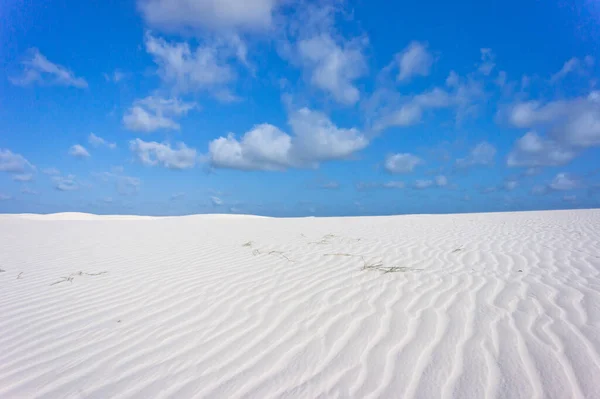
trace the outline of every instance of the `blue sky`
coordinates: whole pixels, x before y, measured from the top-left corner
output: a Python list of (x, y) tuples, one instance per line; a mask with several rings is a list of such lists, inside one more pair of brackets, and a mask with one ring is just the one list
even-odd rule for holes
[(429, 2), (258, 0), (154, 0), (56, 3), (7, 0), (0, 5), (0, 199), (0, 213), (46, 213), (72, 211), (112, 214), (246, 213), (279, 216), (478, 212), (599, 207), (600, 199), (600, 3), (595, 1), (555, 2)]

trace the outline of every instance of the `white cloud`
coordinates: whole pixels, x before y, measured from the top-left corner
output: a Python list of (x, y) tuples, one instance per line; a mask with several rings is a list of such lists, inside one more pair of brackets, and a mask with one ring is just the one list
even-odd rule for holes
[(180, 126), (173, 118), (177, 116), (185, 115), (197, 106), (195, 103), (185, 102), (175, 98), (168, 99), (157, 96), (148, 96), (148, 97), (134, 101), (133, 106), (127, 111), (123, 117), (123, 123), (126, 128), (131, 131), (152, 132), (161, 129), (179, 130)]
[(113, 73), (109, 74), (105, 73), (103, 75), (106, 81), (109, 82), (119, 83), (121, 81), (126, 77), (125, 73), (117, 69)]
[(336, 190), (340, 188), (340, 184), (339, 183), (334, 181), (329, 181), (331, 182), (326, 182), (319, 185), (318, 187), (322, 189)]
[(514, 180), (509, 180), (504, 183), (504, 189), (508, 191), (510, 191), (514, 190), (518, 186), (518, 182)]
[(288, 135), (273, 125), (267, 124), (257, 125), (252, 129), (244, 134), (240, 140), (236, 139), (234, 135), (230, 134), (226, 137), (221, 137), (210, 142), (208, 155), (209, 163), (214, 167), (248, 170), (281, 170), (291, 167), (317, 167), (320, 162), (346, 158), (367, 146), (369, 140), (355, 128), (346, 129), (337, 127), (322, 113), (304, 108), (294, 112), (290, 115), (289, 122), (293, 135)]
[(459, 75), (453, 70), (449, 72), (449, 74), (445, 81), (446, 86), (451, 87), (456, 87), (459, 85), (460, 79)]
[(199, 46), (193, 51), (186, 42), (170, 43), (163, 39), (155, 37), (148, 33), (145, 39), (146, 50), (153, 58), (158, 67), (158, 74), (164, 83), (173, 88), (176, 92), (183, 93), (205, 90), (215, 90), (227, 83), (233, 81), (236, 76), (235, 72), (225, 61), (229, 58), (230, 52), (238, 49), (230, 49), (227, 42), (220, 46), (216, 44), (211, 45)]
[(210, 198), (213, 205), (215, 206), (219, 206), (224, 204), (224, 201), (220, 198), (215, 196), (211, 196)]
[(88, 142), (95, 147), (105, 146), (111, 149), (115, 149), (117, 144), (113, 142), (109, 142), (93, 133), (89, 133), (91, 134), (88, 137)]
[(549, 185), (550, 189), (561, 191), (571, 190), (579, 187), (579, 182), (566, 173), (558, 173)]
[(427, 49), (427, 44), (413, 41), (400, 53), (396, 54), (396, 60), (399, 70), (397, 77), (397, 81), (405, 82), (416, 76), (428, 76), (430, 72), (434, 59)]
[(431, 110), (451, 108), (455, 111), (457, 123), (467, 116), (474, 113), (476, 109), (475, 104), (477, 100), (483, 96), (483, 89), (481, 83), (472, 79), (461, 80), (457, 75), (450, 75), (446, 81), (451, 85), (449, 90), (437, 87), (410, 97), (400, 97), (395, 93), (384, 90), (377, 91), (370, 100), (374, 113), (372, 127), (374, 131), (379, 132), (387, 128), (394, 126), (404, 127), (414, 125), (421, 121), (426, 111)]
[(54, 176), (52, 179), (54, 183), (55, 188), (60, 191), (75, 191), (80, 189), (80, 185), (75, 176), (73, 175), (68, 175), (66, 176)]
[(478, 67), (478, 71), (487, 76), (490, 75), (495, 66), (495, 55), (490, 48), (486, 48), (480, 49), (481, 57), (481, 62)]
[(467, 157), (456, 160), (456, 166), (463, 168), (474, 166), (488, 166), (493, 164), (496, 152), (497, 152), (495, 147), (489, 143), (485, 142), (481, 142), (472, 149)]
[(184, 192), (179, 192), (171, 195), (170, 199), (173, 200), (177, 200), (182, 198), (186, 196), (186, 193)]
[(508, 122), (512, 125), (519, 128), (535, 128), (541, 130), (545, 130), (549, 138), (562, 145), (580, 148), (585, 148), (600, 145), (600, 102), (597, 98), (597, 92), (593, 91), (587, 97), (579, 97), (568, 100), (560, 100), (544, 103), (537, 101), (522, 102), (515, 104), (508, 109)]
[(594, 62), (594, 58), (588, 55), (582, 61), (578, 58), (574, 57), (565, 62), (561, 70), (554, 74), (550, 79), (550, 83), (556, 83), (558, 82), (568, 75), (572, 73), (576, 73), (580, 74), (585, 72), (586, 68), (593, 66)]
[(23, 182), (27, 182), (32, 180), (33, 178), (33, 174), (29, 173), (25, 173), (27, 174), (17, 174), (13, 175), (13, 181)]
[(26, 171), (32, 169), (36, 168), (25, 158), (22, 155), (14, 153), (7, 149), (0, 148), (0, 172), (18, 173), (22, 173)]
[(527, 133), (516, 141), (514, 146), (507, 158), (507, 166), (512, 167), (525, 167), (548, 166), (554, 166), (563, 165), (569, 162), (576, 156), (576, 152), (560, 145), (554, 141), (550, 140), (544, 139), (532, 131)]
[(209, 152), (210, 164), (215, 167), (248, 170), (282, 170), (293, 164), (291, 151), (293, 138), (269, 123), (255, 126), (238, 141), (233, 134), (213, 140), (209, 144)]
[(130, 142), (130, 149), (142, 164), (149, 166), (153, 166), (160, 165), (170, 169), (189, 169), (195, 166), (197, 159), (197, 153), (195, 149), (187, 147), (183, 142), (178, 142), (174, 149), (168, 143), (146, 142), (138, 138)]
[(6, 194), (0, 193), (0, 201), (12, 200), (12, 196)]
[(141, 181), (139, 178), (128, 176), (117, 176), (115, 182), (118, 193), (122, 195), (132, 195), (138, 193), (141, 185)]
[(60, 174), (60, 171), (58, 169), (54, 168), (46, 168), (42, 170), (42, 173), (52, 176), (52, 175), (56, 175)]
[(440, 175), (435, 177), (435, 182), (438, 187), (443, 187), (447, 186), (448, 182), (447, 177), (442, 175)]
[(365, 74), (367, 70), (366, 63), (362, 52), (364, 45), (362, 40), (353, 40), (337, 43), (328, 32), (308, 38), (300, 40), (297, 44), (299, 58), (304, 67), (309, 71), (311, 84), (320, 89), (331, 94), (336, 101), (342, 104), (349, 105), (355, 104), (360, 99), (360, 92), (353, 82)]
[(400, 153), (396, 154), (392, 154), (387, 156), (385, 161), (384, 166), (387, 171), (391, 173), (408, 173), (413, 171), (415, 167), (423, 162), (420, 158), (412, 154), (406, 153)]
[(23, 194), (30, 195), (39, 195), (39, 192), (29, 187), (23, 187), (21, 190), (22, 195)]
[(563, 197), (563, 201), (568, 202), (575, 202), (577, 198), (575, 195), (566, 195)]
[(425, 189), (430, 187), (433, 186), (434, 182), (431, 180), (417, 180), (414, 184), (413, 188), (414, 187), (416, 189)]
[(128, 176), (122, 175), (123, 169), (122, 167), (113, 167), (111, 172), (92, 173), (92, 176), (101, 180), (105, 182), (114, 181), (117, 192), (122, 195), (132, 195), (138, 192), (141, 185), (141, 181), (139, 178)]
[(493, 82), (501, 88), (505, 87), (507, 83), (507, 73), (504, 71), (500, 71), (498, 74), (497, 78)]
[(254, 0), (250, 1), (228, 0), (138, 0), (137, 5), (146, 23), (152, 26), (171, 32), (181, 32), (201, 30), (229, 31), (234, 30), (252, 31), (269, 29), (272, 23), (273, 15), (281, 1), (277, 0)]
[(405, 187), (405, 183), (401, 181), (387, 181), (389, 182), (385, 182), (383, 185), (384, 188), (397, 189), (401, 189)]
[(23, 68), (22, 76), (10, 78), (11, 83), (20, 86), (27, 86), (36, 84), (45, 85), (51, 85), (70, 86), (78, 88), (87, 88), (88, 85), (84, 78), (76, 77), (72, 71), (65, 67), (51, 62), (35, 48), (31, 48), (28, 52), (25, 58), (22, 62)]
[(79, 158), (83, 158), (90, 157), (90, 155), (88, 151), (82, 146), (78, 144), (74, 144), (76, 145), (71, 146), (69, 150), (69, 155)]

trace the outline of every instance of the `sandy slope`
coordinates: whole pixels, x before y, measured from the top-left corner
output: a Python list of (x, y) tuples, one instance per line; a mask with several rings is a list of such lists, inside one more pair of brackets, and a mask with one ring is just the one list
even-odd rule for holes
[[(600, 210), (581, 211), (361, 218), (291, 219), (201, 216), (167, 218), (99, 217), (77, 214), (41, 216), (17, 215), (0, 217), (0, 345), (0, 398), (151, 398), (155, 397), (260, 398), (376, 398), (600, 398)], [(392, 273), (363, 269), (364, 264), (402, 268)]]

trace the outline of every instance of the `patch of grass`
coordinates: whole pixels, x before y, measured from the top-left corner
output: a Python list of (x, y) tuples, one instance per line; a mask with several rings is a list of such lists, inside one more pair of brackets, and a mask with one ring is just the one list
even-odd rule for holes
[(20, 272), (17, 277), (16, 279), (21, 279), (23, 274), (23, 272)]
[(450, 253), (455, 253), (459, 252), (463, 250), (463, 249), (462, 245), (461, 247), (455, 249)]
[(253, 246), (253, 242), (251, 241), (249, 241), (247, 242), (241, 246), (245, 247), (251, 247)]

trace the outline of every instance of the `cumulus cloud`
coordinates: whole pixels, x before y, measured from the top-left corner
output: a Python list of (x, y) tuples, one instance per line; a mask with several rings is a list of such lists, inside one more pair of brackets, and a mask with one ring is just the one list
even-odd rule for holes
[(104, 146), (111, 149), (115, 149), (117, 144), (113, 142), (109, 142), (93, 133), (89, 133), (91, 134), (88, 137), (88, 141), (92, 146), (96, 147), (100, 147)]
[(152, 26), (171, 32), (181, 32), (202, 30), (223, 31), (253, 31), (270, 29), (272, 23), (273, 15), (282, 1), (278, 0), (256, 0), (250, 1), (228, 0), (138, 0), (137, 5), (146, 23)]
[(537, 101), (532, 101), (516, 103), (508, 109), (508, 122), (512, 125), (519, 128), (536, 128), (545, 131), (550, 138), (561, 144), (577, 148), (584, 148), (600, 145), (600, 92), (592, 91), (588, 96), (575, 98), (567, 100), (560, 100), (544, 103)]
[(76, 77), (72, 71), (65, 67), (51, 62), (35, 48), (30, 49), (22, 62), (23, 70), (20, 76), (8, 78), (12, 83), (19, 86), (44, 85), (48, 85), (69, 86), (79, 88), (87, 88), (88, 85), (84, 78)]
[(69, 150), (69, 155), (73, 156), (77, 158), (83, 158), (90, 157), (89, 153), (84, 147), (79, 144), (74, 144), (76, 145), (71, 146)]
[(489, 166), (493, 164), (495, 156), (497, 151), (494, 146), (487, 142), (482, 142), (474, 146), (467, 157), (456, 160), (456, 167), (463, 168), (475, 166)]
[(393, 126), (405, 127), (414, 125), (422, 121), (424, 115), (428, 111), (443, 109), (451, 109), (455, 111), (457, 123), (476, 110), (475, 102), (483, 96), (483, 88), (481, 82), (471, 79), (462, 79), (457, 75), (451, 76), (446, 81), (450, 80), (451, 86), (444, 88), (437, 87), (412, 96), (401, 96), (388, 90), (377, 90), (369, 101), (368, 106), (373, 131), (379, 132)]
[(155, 166), (159, 165), (171, 169), (189, 169), (195, 166), (197, 159), (197, 153), (195, 149), (187, 147), (183, 142), (177, 143), (173, 149), (169, 143), (146, 142), (138, 138), (130, 142), (130, 149), (141, 163), (147, 166)]
[(545, 137), (541, 136), (536, 132), (530, 132), (517, 141), (507, 161), (510, 166), (546, 166), (567, 164), (585, 148), (600, 146), (600, 92), (592, 91), (589, 95), (565, 100), (552, 101), (545, 103), (538, 101), (519, 102), (511, 106), (501, 114), (512, 126), (519, 128), (530, 128), (545, 133)]
[(17, 173), (22, 173), (28, 170), (35, 169), (33, 165), (25, 158), (22, 155), (14, 153), (7, 149), (0, 148), (0, 172)]
[(511, 151), (507, 157), (507, 166), (512, 167), (527, 167), (554, 166), (563, 165), (569, 162), (576, 156), (576, 152), (568, 148), (562, 146), (555, 141), (542, 138), (536, 133), (532, 131), (527, 133), (516, 141)]
[(273, 125), (267, 124), (256, 125), (238, 140), (233, 134), (213, 140), (209, 144), (208, 160), (211, 166), (219, 168), (229, 168), (247, 170), (283, 170), (290, 167), (317, 167), (320, 162), (346, 158), (368, 145), (368, 140), (361, 132), (354, 128), (347, 129), (338, 127), (334, 124), (322, 113), (303, 108), (292, 113), (288, 120), (293, 136), (285, 133)]
[(123, 117), (123, 123), (127, 130), (145, 132), (153, 132), (160, 129), (179, 130), (181, 126), (172, 118), (184, 115), (196, 107), (195, 103), (182, 101), (176, 98), (164, 98), (157, 96), (148, 96), (148, 97), (134, 101), (133, 106), (127, 111)]
[(384, 166), (387, 171), (391, 173), (408, 173), (413, 171), (415, 167), (423, 162), (420, 158), (412, 154), (406, 153), (400, 153), (388, 155), (385, 161)]
[(217, 90), (225, 84), (234, 80), (236, 75), (232, 67), (226, 63), (229, 54), (230, 48), (226, 45), (231, 42), (226, 42), (221, 46), (215, 44), (199, 46), (193, 50), (187, 42), (171, 43), (147, 33), (145, 40), (146, 51), (151, 55), (158, 66), (158, 74), (163, 82), (177, 92), (182, 93), (194, 92), (204, 90)]
[(549, 188), (559, 191), (565, 191), (575, 189), (579, 187), (579, 181), (572, 177), (566, 173), (558, 173), (549, 185)]
[(330, 34), (324, 33), (298, 41), (297, 46), (299, 59), (303, 65), (309, 72), (311, 84), (328, 93), (339, 103), (347, 105), (353, 105), (360, 99), (360, 92), (353, 82), (366, 73), (367, 69), (363, 51), (364, 44), (362, 40), (353, 40), (336, 42)]
[(430, 52), (429, 52), (425, 43), (413, 41), (400, 53), (396, 54), (395, 58), (399, 71), (397, 77), (397, 81), (405, 82), (416, 76), (428, 76), (430, 72), (434, 59)]

